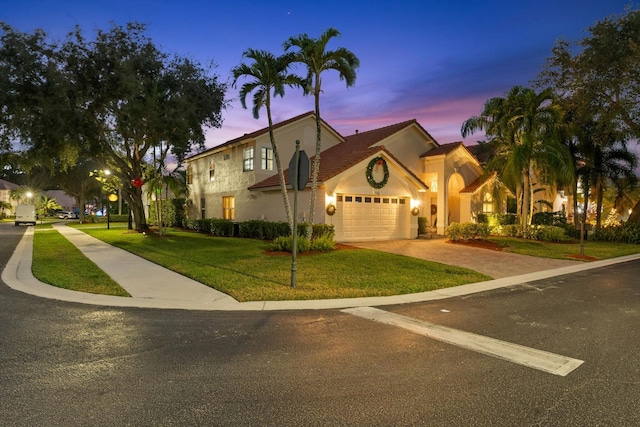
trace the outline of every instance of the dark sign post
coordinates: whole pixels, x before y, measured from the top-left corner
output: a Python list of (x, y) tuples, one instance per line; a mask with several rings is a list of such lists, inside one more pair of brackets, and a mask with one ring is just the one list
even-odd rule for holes
[(297, 217), (298, 191), (304, 189), (309, 179), (309, 159), (304, 150), (299, 151), (300, 141), (296, 139), (296, 150), (289, 164), (289, 181), (294, 191), (293, 215), (292, 244), (292, 255), (291, 278), (291, 287), (295, 287), (297, 280), (297, 267), (296, 263), (297, 247)]

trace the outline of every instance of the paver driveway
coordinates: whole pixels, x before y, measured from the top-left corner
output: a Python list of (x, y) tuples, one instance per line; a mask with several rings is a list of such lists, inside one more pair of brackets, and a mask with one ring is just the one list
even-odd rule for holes
[(564, 267), (583, 263), (580, 261), (565, 260), (536, 257), (449, 243), (444, 239), (412, 239), (410, 240), (375, 241), (347, 243), (352, 246), (371, 249), (423, 259), (440, 263), (468, 268), (488, 275), (496, 279)]

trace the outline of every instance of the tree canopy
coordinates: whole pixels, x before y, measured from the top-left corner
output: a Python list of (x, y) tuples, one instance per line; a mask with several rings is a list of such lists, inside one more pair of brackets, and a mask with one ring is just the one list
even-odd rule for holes
[(628, 142), (640, 138), (640, 104), (637, 97), (640, 92), (640, 11), (628, 8), (623, 14), (605, 18), (589, 28), (589, 35), (577, 43), (573, 44), (565, 40), (558, 41), (537, 80), (536, 85), (554, 91), (567, 114), (573, 132), (571, 145), (575, 149), (573, 155), (580, 167), (576, 170), (587, 196), (584, 202), (586, 206), (590, 188), (594, 190), (597, 200), (597, 214), (596, 223), (599, 227), (602, 198), (607, 176), (612, 180), (622, 177), (632, 180), (636, 163), (635, 154), (628, 149)]
[[(180, 163), (193, 148), (204, 148), (205, 128), (220, 127), (222, 122), (221, 112), (226, 107), (225, 92), (227, 86), (219, 81), (211, 66), (205, 67), (193, 60), (161, 51), (145, 33), (145, 25), (131, 22), (125, 26), (114, 25), (107, 31), (98, 30), (94, 40), (87, 40), (78, 26), (62, 43), (48, 41), (44, 32), (39, 30), (32, 34), (20, 33), (6, 24), (1, 24), (0, 75), (2, 109), (0, 117), (0, 148), (8, 149), (19, 144), (29, 158), (53, 170), (71, 168), (80, 162), (89, 159), (110, 170), (122, 183), (123, 196), (132, 210), (138, 231), (146, 228), (141, 189), (136, 184), (158, 174), (170, 154)], [(157, 161), (151, 168), (152, 156)]]
[[(321, 143), (321, 126), (320, 103), (321, 86), (322, 80), (321, 75), (326, 71), (333, 70), (338, 72), (340, 80), (345, 81), (347, 87), (354, 86), (356, 78), (356, 71), (359, 67), (360, 63), (356, 55), (345, 47), (340, 47), (335, 50), (327, 50), (327, 44), (335, 37), (340, 37), (340, 32), (336, 29), (331, 27), (326, 30), (316, 39), (304, 34), (289, 38), (283, 45), (286, 52), (293, 47), (298, 49), (295, 53), (295, 61), (307, 67), (307, 73), (304, 94), (313, 94), (314, 99), (316, 122), (316, 148), (313, 160), (309, 218), (309, 223), (313, 225), (315, 212), (316, 192), (318, 184), (318, 176), (320, 165)], [(306, 239), (311, 240), (312, 227), (308, 227)]]

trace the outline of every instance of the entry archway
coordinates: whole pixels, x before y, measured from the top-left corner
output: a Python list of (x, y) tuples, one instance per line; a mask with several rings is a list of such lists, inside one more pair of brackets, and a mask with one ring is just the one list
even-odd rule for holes
[(464, 179), (459, 173), (455, 173), (450, 176), (447, 186), (447, 199), (448, 213), (447, 224), (454, 222), (460, 222), (460, 192), (464, 187)]

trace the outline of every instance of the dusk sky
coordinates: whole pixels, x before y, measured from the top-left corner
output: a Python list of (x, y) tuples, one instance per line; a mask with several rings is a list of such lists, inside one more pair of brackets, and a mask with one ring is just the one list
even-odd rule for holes
[[(96, 29), (108, 30), (111, 21), (123, 25), (131, 21), (147, 23), (149, 35), (163, 51), (217, 64), (216, 72), (223, 82), (231, 82), (231, 68), (243, 61), (242, 54), (247, 48), (264, 49), (276, 54), (283, 53), (282, 44), (288, 37), (306, 33), (315, 38), (331, 25), (343, 34), (329, 44), (328, 48), (346, 47), (357, 55), (361, 62), (355, 86), (348, 89), (333, 70), (323, 75), (322, 118), (345, 136), (415, 118), (441, 144), (461, 140), (460, 127), (467, 118), (480, 113), (487, 98), (504, 95), (514, 84), (528, 86), (540, 71), (556, 40), (563, 38), (573, 42), (585, 38), (589, 27), (606, 17), (624, 12), (629, 0), (481, 1), (472, 0), (352, 1), (205, 1), (98, 0), (74, 1), (0, 0), (0, 18), (18, 30), (30, 32), (41, 27), (53, 38), (61, 39), (78, 24), (88, 38), (93, 38)], [(224, 113), (223, 127), (208, 132), (207, 146), (211, 147), (266, 126), (266, 111), (261, 112), (260, 120), (253, 119), (250, 109), (243, 110), (237, 98), (238, 90), (231, 87), (226, 96), (233, 101)], [(303, 97), (300, 89), (288, 89), (284, 98), (276, 98), (273, 103), (274, 122), (313, 110), (313, 97)], [(478, 133), (464, 140), (468, 146), (483, 136)]]

